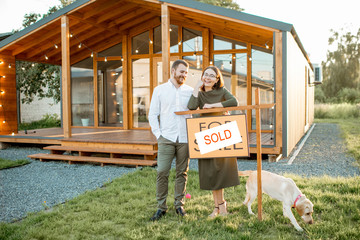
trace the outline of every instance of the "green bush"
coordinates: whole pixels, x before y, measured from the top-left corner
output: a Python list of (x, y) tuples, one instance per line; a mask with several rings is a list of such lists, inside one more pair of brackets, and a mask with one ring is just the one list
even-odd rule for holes
[(350, 88), (344, 88), (337, 94), (337, 98), (338, 98), (340, 102), (352, 103), (355, 104), (360, 103), (360, 91), (356, 89)]
[(340, 104), (315, 104), (315, 112), (314, 114), (315, 118), (322, 119), (328, 118), (331, 119), (342, 119), (355, 118), (359, 118), (360, 116), (360, 105), (358, 105), (347, 103), (342, 103)]
[(61, 121), (58, 114), (45, 114), (42, 119), (38, 121), (34, 121), (30, 123), (21, 123), (19, 126), (19, 130), (26, 130), (46, 128), (59, 127), (61, 126)]

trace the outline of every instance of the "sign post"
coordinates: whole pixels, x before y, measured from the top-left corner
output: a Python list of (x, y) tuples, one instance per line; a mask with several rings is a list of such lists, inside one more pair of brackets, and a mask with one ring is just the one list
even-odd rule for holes
[[(260, 108), (256, 108), (256, 127), (257, 155), (257, 170), (258, 200), (258, 219), (262, 221), (262, 184), (261, 180), (262, 162), (261, 140), (261, 117)], [(259, 89), (258, 87), (255, 91), (255, 106), (259, 106), (260, 104), (260, 98)]]

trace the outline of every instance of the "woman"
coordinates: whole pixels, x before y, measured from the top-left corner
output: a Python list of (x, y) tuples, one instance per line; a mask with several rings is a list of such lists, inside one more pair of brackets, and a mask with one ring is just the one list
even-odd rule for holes
[[(200, 188), (204, 190), (212, 190), (213, 194), (215, 209), (208, 217), (214, 218), (218, 215), (225, 216), (228, 214), (227, 209), (226, 202), (224, 198), (224, 188), (239, 185), (239, 181), (237, 163), (237, 158), (218, 158), (214, 159), (198, 159), (199, 170)], [(187, 106), (190, 110), (194, 110), (198, 108), (202, 109), (220, 107), (229, 107), (239, 105), (236, 99), (224, 86), (224, 81), (220, 70), (214, 66), (209, 66), (203, 71), (202, 76), (195, 87), (192, 95)], [(212, 116), (223, 115), (223, 112), (203, 114), (201, 116)]]

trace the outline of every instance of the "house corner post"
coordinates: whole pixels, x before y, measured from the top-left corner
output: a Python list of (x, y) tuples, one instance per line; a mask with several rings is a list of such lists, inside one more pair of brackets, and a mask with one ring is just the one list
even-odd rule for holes
[(62, 68), (62, 96), (63, 124), (64, 138), (71, 138), (71, 87), (70, 64), (70, 39), (69, 20), (68, 16), (61, 16), (61, 34)]

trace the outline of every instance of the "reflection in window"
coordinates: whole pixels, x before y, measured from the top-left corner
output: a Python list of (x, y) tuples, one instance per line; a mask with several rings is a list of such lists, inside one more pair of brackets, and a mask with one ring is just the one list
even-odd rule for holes
[(225, 86), (238, 100), (240, 105), (247, 105), (247, 63), (246, 54), (215, 54), (214, 57), (214, 65), (220, 69), (223, 75), (224, 79)]
[(246, 43), (244, 43), (234, 40), (226, 38), (219, 36), (214, 35), (214, 50), (222, 50), (239, 49), (246, 49)]
[(183, 52), (197, 52), (202, 51), (202, 32), (200, 31), (195, 30), (187, 28), (183, 28), (182, 44), (183, 48)]
[[(260, 89), (260, 104), (267, 104), (274, 103), (274, 73), (273, 56), (270, 50), (265, 49), (256, 47), (257, 48), (253, 47), (252, 52), (252, 103), (255, 104), (255, 89), (258, 88)], [(260, 127), (264, 130), (273, 130), (274, 120), (274, 109), (263, 109), (261, 112), (261, 120), (262, 126)], [(252, 129), (256, 129), (255, 120), (255, 112), (253, 109), (252, 114)]]
[(189, 71), (187, 77), (186, 84), (194, 88), (197, 82), (201, 77), (202, 71), (202, 56), (200, 55), (193, 56), (193, 55), (191, 56), (184, 56), (183, 59), (189, 63)]
[(94, 122), (94, 101), (93, 88), (94, 90), (93, 81), (93, 58), (87, 58), (71, 67), (71, 93), (72, 115), (72, 126), (93, 126)]
[[(176, 25), (171, 25), (170, 28), (171, 28), (170, 37), (170, 53), (177, 53), (179, 52), (178, 37), (178, 26)], [(155, 28), (154, 29), (154, 53), (161, 53), (162, 51), (162, 44), (161, 29), (161, 25)]]
[(132, 61), (132, 85), (133, 107), (133, 127), (138, 128), (144, 127), (149, 128), (148, 119), (148, 115), (150, 103), (150, 68), (149, 59), (138, 59)]
[(147, 31), (145, 32), (133, 37), (132, 40), (132, 53), (133, 55), (140, 54), (149, 54), (149, 46), (150, 40), (149, 35), (149, 31)]

